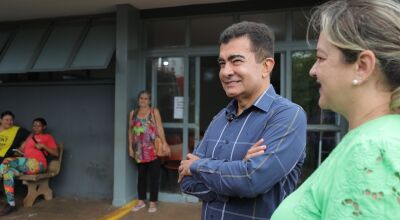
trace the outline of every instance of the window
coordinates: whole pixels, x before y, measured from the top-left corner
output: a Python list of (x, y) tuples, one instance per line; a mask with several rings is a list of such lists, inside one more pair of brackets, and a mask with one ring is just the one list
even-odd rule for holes
[(181, 47), (185, 45), (186, 24), (185, 20), (162, 20), (158, 21), (149, 21), (146, 26), (147, 34), (147, 48), (154, 48), (177, 47)]
[(303, 107), (306, 112), (308, 121), (307, 144), (307, 156), (303, 168), (301, 180), (305, 180), (319, 165), (329, 154), (337, 144), (339, 140), (341, 130), (339, 126), (340, 122), (340, 118), (338, 114), (328, 110), (323, 110), (318, 106), (319, 94), (319, 89), (315, 79), (309, 76), (309, 71), (316, 59), (315, 55), (315, 51), (296, 51), (292, 53), (292, 100)]
[(233, 23), (233, 20), (231, 16), (227, 17), (215, 17), (197, 18), (191, 20), (190, 37), (191, 35), (190, 41), (192, 46), (200, 46), (209, 45), (213, 46), (218, 45), (219, 36), (222, 31)]
[(263, 23), (269, 26), (273, 31), (275, 35), (275, 40), (278, 41), (284, 41), (285, 39), (286, 31), (285, 26), (286, 28), (286, 17), (285, 12), (277, 12), (275, 13), (256, 14), (242, 15), (240, 16), (240, 20), (243, 21), (251, 21), (256, 22)]

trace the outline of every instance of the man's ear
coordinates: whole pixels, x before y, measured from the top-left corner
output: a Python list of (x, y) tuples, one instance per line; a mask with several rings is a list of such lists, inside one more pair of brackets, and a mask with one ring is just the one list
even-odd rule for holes
[(267, 58), (262, 61), (263, 65), (262, 74), (262, 78), (264, 78), (269, 77), (273, 69), (275, 62), (273, 58)]
[(361, 83), (368, 80), (373, 74), (376, 66), (376, 57), (374, 53), (370, 50), (365, 50), (360, 53), (357, 61), (356, 71), (356, 75), (357, 79), (361, 81)]

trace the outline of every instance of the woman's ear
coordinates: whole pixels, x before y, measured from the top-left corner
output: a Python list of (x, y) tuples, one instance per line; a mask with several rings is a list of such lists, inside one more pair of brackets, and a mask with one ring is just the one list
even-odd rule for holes
[(357, 61), (356, 71), (357, 79), (361, 81), (361, 83), (364, 81), (366, 81), (372, 76), (375, 71), (376, 63), (376, 57), (374, 53), (370, 50), (365, 50), (360, 53)]

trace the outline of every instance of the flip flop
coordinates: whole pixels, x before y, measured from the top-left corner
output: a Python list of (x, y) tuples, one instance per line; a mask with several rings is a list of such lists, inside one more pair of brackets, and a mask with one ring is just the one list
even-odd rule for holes
[(138, 205), (136, 205), (136, 206), (132, 208), (132, 212), (136, 212), (145, 207), (147, 205), (143, 203), (144, 204)]
[(150, 207), (148, 210), (149, 213), (153, 213), (157, 211), (157, 208), (155, 207)]

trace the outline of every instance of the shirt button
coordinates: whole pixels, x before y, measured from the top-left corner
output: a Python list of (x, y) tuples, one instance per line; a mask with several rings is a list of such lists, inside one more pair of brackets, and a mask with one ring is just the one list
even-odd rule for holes
[(225, 144), (229, 144), (229, 140), (225, 140)]

